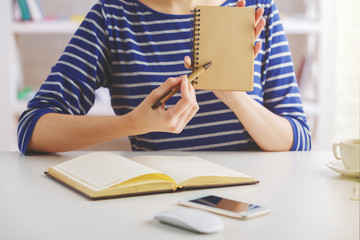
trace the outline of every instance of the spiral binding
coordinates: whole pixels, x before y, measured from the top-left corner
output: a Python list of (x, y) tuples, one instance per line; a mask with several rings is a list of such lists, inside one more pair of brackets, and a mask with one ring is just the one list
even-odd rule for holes
[[(196, 8), (192, 11), (194, 19), (193, 28), (193, 58), (192, 67), (193, 71), (197, 70), (199, 65), (200, 55), (199, 57), (200, 43), (199, 44), (200, 36), (200, 9), (196, 9)], [(197, 82), (195, 81), (193, 82), (197, 84)]]

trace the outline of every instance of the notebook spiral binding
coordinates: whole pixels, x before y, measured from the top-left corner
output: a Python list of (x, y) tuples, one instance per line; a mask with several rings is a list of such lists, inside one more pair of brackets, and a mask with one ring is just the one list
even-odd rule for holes
[[(194, 20), (193, 27), (193, 58), (192, 67), (193, 71), (197, 70), (199, 65), (199, 61), (200, 55), (199, 57), (200, 42), (199, 44), (200, 36), (200, 9), (196, 9), (196, 8), (192, 11), (193, 13)], [(196, 81), (192, 81), (196, 84), (198, 83)]]

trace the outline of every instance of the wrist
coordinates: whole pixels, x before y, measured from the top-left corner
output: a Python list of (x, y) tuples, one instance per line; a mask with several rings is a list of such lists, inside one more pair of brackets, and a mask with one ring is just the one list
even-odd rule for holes
[(126, 129), (128, 136), (138, 135), (147, 133), (149, 132), (146, 127), (146, 123), (145, 125), (143, 120), (136, 114), (136, 110), (134, 110), (124, 115), (120, 121), (119, 126), (126, 128)]
[(224, 103), (231, 109), (234, 111), (234, 110), (239, 108), (242, 105), (247, 102), (247, 100), (249, 97), (246, 92), (238, 91), (214, 91), (214, 94)]
[(166, 123), (163, 114), (166, 111), (163, 111), (162, 106), (155, 110), (151, 108), (153, 101), (150, 99), (141, 103), (138, 107), (134, 109), (130, 112), (124, 115), (123, 121), (121, 126), (126, 126), (127, 130), (129, 136), (145, 134), (151, 132), (157, 132), (164, 131), (163, 127)]

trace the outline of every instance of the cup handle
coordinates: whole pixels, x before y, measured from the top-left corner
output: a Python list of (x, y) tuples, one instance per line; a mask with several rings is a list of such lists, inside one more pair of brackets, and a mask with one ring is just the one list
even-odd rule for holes
[(334, 143), (333, 146), (333, 153), (335, 157), (337, 160), (341, 160), (340, 151), (339, 153), (340, 145), (339, 143)]

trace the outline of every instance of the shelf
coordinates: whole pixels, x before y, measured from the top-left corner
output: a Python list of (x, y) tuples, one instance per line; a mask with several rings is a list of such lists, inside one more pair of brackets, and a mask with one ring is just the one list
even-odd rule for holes
[(81, 23), (73, 21), (67, 20), (48, 20), (50, 21), (30, 22), (17, 22), (13, 23), (12, 29), (15, 34), (73, 34)]

